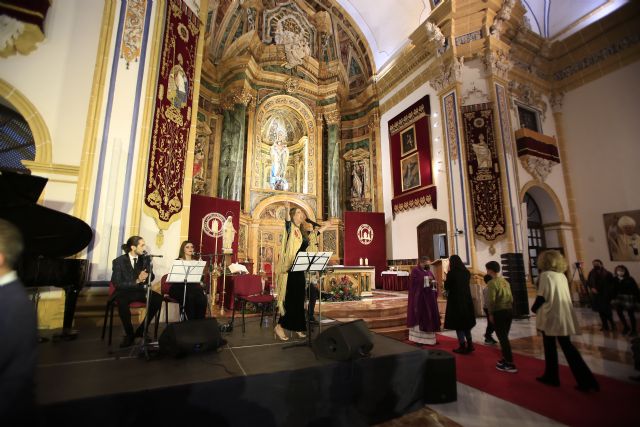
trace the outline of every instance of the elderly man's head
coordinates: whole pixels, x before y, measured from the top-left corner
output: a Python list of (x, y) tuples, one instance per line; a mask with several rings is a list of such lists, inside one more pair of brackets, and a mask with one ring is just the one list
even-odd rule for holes
[(22, 237), (18, 229), (11, 223), (0, 218), (0, 275), (3, 275), (14, 269), (17, 262), (23, 250), (23, 242)]

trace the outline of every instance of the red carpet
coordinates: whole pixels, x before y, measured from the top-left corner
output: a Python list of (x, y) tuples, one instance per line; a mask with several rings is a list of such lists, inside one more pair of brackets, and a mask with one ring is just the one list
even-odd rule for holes
[(501, 357), (499, 346), (493, 347), (475, 344), (476, 349), (471, 355), (458, 355), (451, 351), (459, 345), (456, 339), (438, 335), (438, 344), (432, 348), (446, 350), (456, 357), (457, 381), (543, 415), (559, 422), (573, 426), (623, 426), (640, 425), (640, 384), (627, 383), (600, 375), (596, 375), (600, 385), (600, 391), (596, 393), (584, 393), (574, 389), (576, 382), (568, 366), (560, 365), (560, 387), (552, 387), (539, 383), (535, 378), (543, 374), (545, 361), (514, 353), (514, 362), (520, 372), (513, 374), (496, 371), (495, 364)]

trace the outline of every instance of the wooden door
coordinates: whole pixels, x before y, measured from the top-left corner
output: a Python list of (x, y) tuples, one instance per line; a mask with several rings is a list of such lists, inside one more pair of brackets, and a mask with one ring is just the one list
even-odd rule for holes
[[(433, 261), (434, 259), (433, 235), (437, 234), (447, 234), (447, 225), (445, 221), (437, 219), (431, 219), (422, 223), (417, 227), (418, 249), (418, 258), (425, 255), (429, 256)], [(448, 252), (448, 248), (446, 248), (447, 254)]]

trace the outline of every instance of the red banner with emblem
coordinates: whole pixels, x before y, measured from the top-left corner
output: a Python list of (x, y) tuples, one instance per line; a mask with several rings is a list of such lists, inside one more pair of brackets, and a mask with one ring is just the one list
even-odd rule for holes
[[(191, 200), (189, 228), (189, 240), (194, 243), (197, 252), (201, 252), (204, 254), (211, 254), (215, 253), (217, 240), (217, 253), (222, 253), (222, 226), (228, 216), (232, 216), (232, 222), (236, 232), (232, 246), (233, 252), (232, 260), (236, 262), (238, 258), (239, 225), (240, 203), (239, 201), (196, 195), (192, 195)], [(199, 246), (202, 241), (202, 247)]]
[(381, 272), (387, 269), (385, 221), (384, 213), (368, 212), (356, 212), (346, 211), (344, 215), (344, 266), (358, 266), (360, 258), (367, 259), (369, 266), (375, 266), (376, 287), (381, 287)]

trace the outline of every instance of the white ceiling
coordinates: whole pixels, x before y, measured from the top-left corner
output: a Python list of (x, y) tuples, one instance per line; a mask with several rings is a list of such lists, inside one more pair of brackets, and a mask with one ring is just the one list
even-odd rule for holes
[(578, 31), (593, 22), (607, 15), (630, 0), (521, 0), (526, 10), (526, 16), (529, 20), (532, 30), (543, 37), (554, 40), (563, 39)]
[(428, 0), (336, 0), (355, 21), (366, 38), (372, 51), (376, 70), (380, 70), (384, 64), (390, 60), (392, 56), (408, 42), (409, 35), (422, 23), (426, 20), (430, 12), (431, 8)]
[[(377, 72), (408, 42), (409, 35), (428, 18), (431, 8), (429, 0), (337, 0), (361, 29), (371, 48)], [(544, 37), (551, 39), (561, 39), (568, 36), (612, 12), (630, 0), (520, 0), (524, 6), (533, 31)]]

